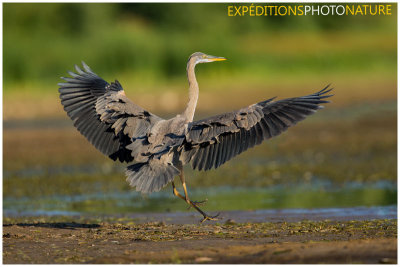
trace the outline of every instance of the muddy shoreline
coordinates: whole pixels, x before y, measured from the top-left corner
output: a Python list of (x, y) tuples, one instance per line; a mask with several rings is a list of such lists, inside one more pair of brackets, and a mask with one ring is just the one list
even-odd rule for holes
[(315, 221), (305, 220), (290, 222), (239, 223), (232, 219), (212, 224), (184, 224), (157, 222), (136, 223), (128, 218), (109, 219), (106, 223), (85, 218), (51, 217), (20, 217), (16, 218), (4, 218), (3, 233), (3, 263), (205, 263), (397, 263), (397, 219), (349, 220), (325, 220)]

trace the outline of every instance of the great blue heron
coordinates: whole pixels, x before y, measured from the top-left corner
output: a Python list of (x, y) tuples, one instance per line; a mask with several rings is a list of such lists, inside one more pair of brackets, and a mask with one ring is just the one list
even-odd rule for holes
[[(199, 95), (199, 88), (195, 75), (195, 66), (199, 63), (205, 63), (225, 60), (225, 58), (207, 55), (198, 51), (189, 57), (187, 65), (187, 74), (189, 85), (189, 100), (185, 110), (173, 118), (165, 120), (143, 109), (127, 98), (121, 85), (117, 80), (109, 84), (96, 74), (82, 61), (83, 70), (75, 65), (76, 73), (68, 72), (71, 77), (67, 78), (61, 77), (65, 82), (59, 84), (61, 103), (77, 129), (100, 151), (114, 160), (130, 163), (136, 161), (127, 167), (126, 172), (127, 180), (131, 186), (144, 193), (158, 191), (171, 182), (174, 195), (185, 201), (203, 215), (202, 222), (206, 220), (214, 220), (219, 216), (209, 216), (198, 207), (204, 202), (191, 201), (188, 195), (182, 166), (190, 162), (193, 169), (206, 170), (218, 167), (235, 156), (267, 139), (277, 135), (323, 106), (319, 104), (330, 102), (323, 99), (330, 97), (328, 86), (318, 92), (307, 96), (285, 99), (276, 101), (272, 98), (235, 111), (192, 122)], [(174, 185), (174, 178), (179, 175), (185, 195), (180, 194)]]

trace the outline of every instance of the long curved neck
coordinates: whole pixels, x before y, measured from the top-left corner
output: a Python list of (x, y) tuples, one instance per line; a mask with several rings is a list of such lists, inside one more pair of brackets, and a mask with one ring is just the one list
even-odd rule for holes
[(187, 74), (189, 85), (189, 100), (186, 108), (183, 114), (183, 115), (189, 123), (190, 122), (194, 120), (193, 119), (198, 99), (199, 93), (199, 89), (195, 74), (195, 65), (194, 58), (190, 59), (187, 65)]

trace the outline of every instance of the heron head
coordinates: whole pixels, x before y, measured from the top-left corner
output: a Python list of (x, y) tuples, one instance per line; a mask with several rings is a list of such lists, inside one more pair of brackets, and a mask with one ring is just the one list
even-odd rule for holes
[(220, 57), (209, 55), (199, 52), (195, 52), (189, 57), (189, 61), (192, 59), (194, 59), (194, 63), (196, 64), (201, 63), (207, 63), (211, 62), (227, 60), (223, 57)]

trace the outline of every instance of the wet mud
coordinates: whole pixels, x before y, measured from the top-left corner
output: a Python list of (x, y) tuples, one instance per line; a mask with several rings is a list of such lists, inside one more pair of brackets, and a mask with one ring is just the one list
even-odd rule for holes
[(53, 217), (23, 218), (5, 218), (3, 228), (3, 263), (10, 263), (397, 263), (397, 219), (330, 221), (332, 220), (314, 221), (305, 220), (295, 222), (239, 223), (232, 219), (211, 224), (181, 224), (158, 222), (135, 223), (130, 218), (111, 218), (102, 222), (80, 218)]

